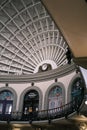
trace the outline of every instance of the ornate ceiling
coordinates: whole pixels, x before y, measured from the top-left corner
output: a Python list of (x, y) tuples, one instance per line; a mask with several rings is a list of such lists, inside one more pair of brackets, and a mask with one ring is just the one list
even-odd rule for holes
[(0, 0), (0, 75), (7, 74), (19, 75), (24, 74), (28, 74), (37, 73), (38, 71), (39, 66), (40, 66), (46, 63), (51, 65), (53, 70), (54, 69), (63, 65), (67, 64), (66, 54), (65, 56), (67, 46), (66, 42), (63, 37), (58, 28), (55, 24), (51, 17), (46, 10), (42, 4), (40, 0)]

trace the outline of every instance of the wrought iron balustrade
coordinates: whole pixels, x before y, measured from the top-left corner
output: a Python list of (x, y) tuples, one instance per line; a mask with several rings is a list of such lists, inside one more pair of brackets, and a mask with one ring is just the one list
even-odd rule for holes
[(64, 117), (67, 118), (68, 116), (69, 115), (76, 111), (78, 111), (81, 104), (83, 100), (83, 96), (80, 95), (72, 101), (67, 104), (63, 105), (63, 106), (52, 109), (43, 110), (37, 111), (35, 111), (31, 113), (16, 112), (12, 112), (8, 114), (0, 114), (0, 121), (8, 121), (6, 122), (15, 121), (37, 121), (55, 119)]

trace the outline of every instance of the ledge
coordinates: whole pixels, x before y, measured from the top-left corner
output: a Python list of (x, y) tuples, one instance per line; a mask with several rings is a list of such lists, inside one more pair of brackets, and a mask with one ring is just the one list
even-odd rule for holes
[(27, 83), (31, 82), (29, 83), (36, 82), (37, 82), (49, 80), (61, 77), (70, 73), (76, 69), (76, 67), (74, 63), (70, 64), (68, 64), (64, 66), (60, 67), (56, 69), (41, 73), (39, 73), (28, 75), (0, 75), (0, 82), (9, 83), (18, 83), (29, 82)]

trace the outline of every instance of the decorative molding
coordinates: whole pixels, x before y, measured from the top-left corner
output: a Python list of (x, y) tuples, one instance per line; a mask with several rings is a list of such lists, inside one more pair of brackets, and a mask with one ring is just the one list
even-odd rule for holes
[(69, 65), (68, 64), (63, 66), (56, 69), (45, 72), (38, 73), (34, 74), (26, 75), (8, 75), (10, 76), (6, 75), (0, 75), (0, 82), (3, 83), (18, 83), (29, 82), (27, 83), (36, 82), (44, 81), (48, 80), (61, 77), (66, 75), (72, 72), (76, 69), (76, 65), (73, 63)]

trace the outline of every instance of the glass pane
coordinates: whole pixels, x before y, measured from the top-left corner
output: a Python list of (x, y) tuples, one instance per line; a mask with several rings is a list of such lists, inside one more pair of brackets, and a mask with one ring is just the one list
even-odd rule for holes
[(72, 95), (72, 99), (73, 99), (78, 96), (81, 95), (81, 94), (83, 90), (82, 83), (81, 84), (81, 79), (79, 78), (75, 80), (72, 86), (71, 95)]
[(0, 114), (2, 114), (3, 105), (4, 104), (0, 103)]
[(56, 87), (52, 88), (49, 94), (49, 97), (55, 97), (61, 95), (62, 95), (62, 88), (58, 86), (54, 86)]
[(63, 103), (61, 102), (63, 102), (62, 93), (62, 88), (58, 86), (54, 86), (56, 87), (52, 88), (49, 94), (48, 103), (49, 101), (49, 109), (58, 108), (56, 107), (61, 107)]
[(9, 91), (4, 91), (0, 93), (0, 100), (13, 100), (13, 94)]
[(5, 114), (11, 114), (12, 108), (12, 104), (8, 104), (7, 103), (6, 108)]

